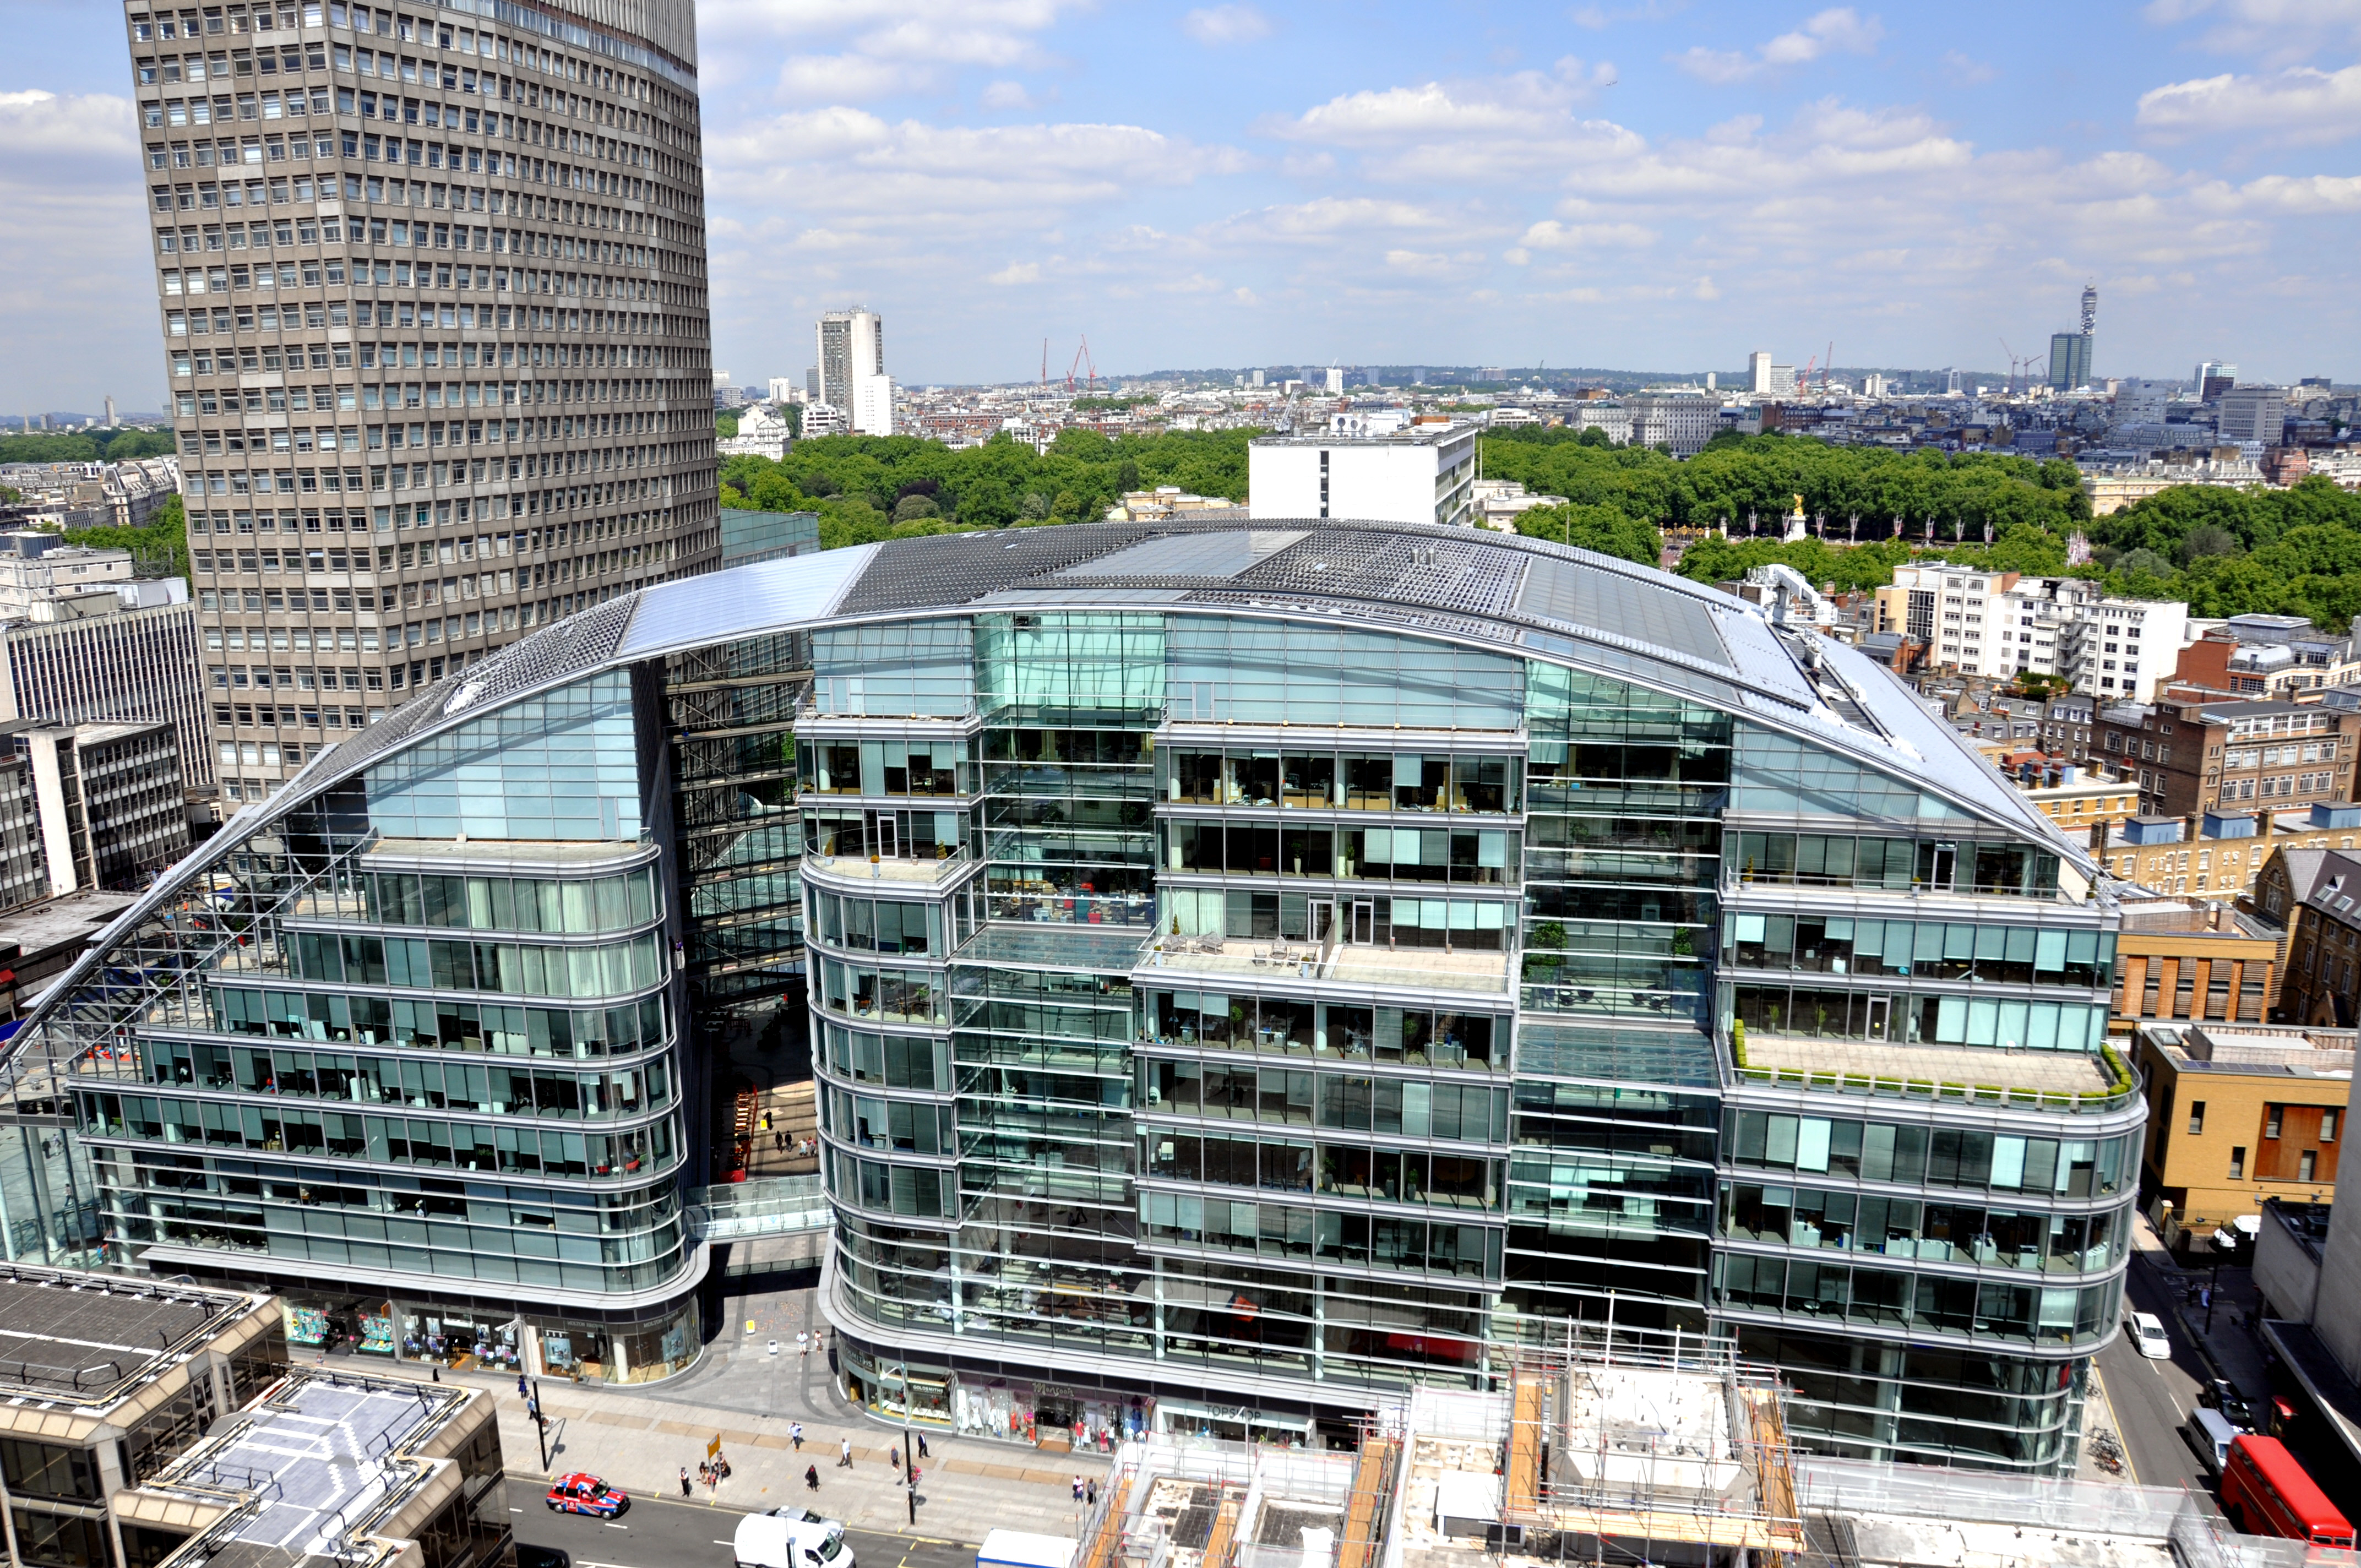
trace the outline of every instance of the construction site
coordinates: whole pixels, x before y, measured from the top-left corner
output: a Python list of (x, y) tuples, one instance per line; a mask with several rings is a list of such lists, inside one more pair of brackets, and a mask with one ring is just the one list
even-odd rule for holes
[(1634, 1349), (1608, 1338), (1521, 1355), (1492, 1391), (1417, 1388), (1367, 1420), (1353, 1453), (1159, 1438), (1124, 1444), (1082, 1539), (1074, 1568), (1470, 1568), (1530, 1564), (1661, 1565), (1665, 1568), (2216, 1568), (2361, 1562), (2351, 1554), (2230, 1533), (2208, 1499), (2183, 1491), (1829, 1459), (1796, 1454), (1786, 1437), (1777, 1378), (1711, 1344)]

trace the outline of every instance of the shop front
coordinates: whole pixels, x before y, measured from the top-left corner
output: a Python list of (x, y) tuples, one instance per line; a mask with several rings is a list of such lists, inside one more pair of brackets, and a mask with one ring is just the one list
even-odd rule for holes
[(694, 1297), (669, 1310), (644, 1320), (619, 1323), (549, 1318), (528, 1319), (525, 1352), (536, 1375), (615, 1384), (653, 1382), (685, 1370), (695, 1362), (701, 1349), (701, 1313)]
[(281, 1296), (282, 1316), (291, 1351), (312, 1351), (329, 1355), (357, 1354), (391, 1358), (395, 1355), (395, 1304), (383, 1299), (290, 1292)]
[(954, 1402), (956, 1430), (961, 1433), (1030, 1444), (1043, 1450), (1108, 1453), (1120, 1442), (1146, 1434), (1156, 1405), (1149, 1397), (1077, 1387), (1067, 1384), (1016, 1378), (988, 1378), (962, 1376), (957, 1379)]
[(521, 1338), (522, 1321), (514, 1315), (459, 1307), (403, 1304), (400, 1316), (403, 1359), (432, 1363), (460, 1370), (515, 1372), (523, 1369), (524, 1359)]
[(1308, 1417), (1260, 1410), (1248, 1407), (1167, 1399), (1158, 1406), (1156, 1430), (1180, 1442), (1239, 1442), (1301, 1448), (1322, 1446), (1314, 1438), (1312, 1420)]
[(1117, 1443), (1149, 1431), (1157, 1402), (1148, 1396), (967, 1370), (894, 1357), (846, 1338), (837, 1342), (849, 1396), (874, 1414), (895, 1420), (953, 1431), (961, 1435), (1035, 1447), (1047, 1451), (1111, 1453)]

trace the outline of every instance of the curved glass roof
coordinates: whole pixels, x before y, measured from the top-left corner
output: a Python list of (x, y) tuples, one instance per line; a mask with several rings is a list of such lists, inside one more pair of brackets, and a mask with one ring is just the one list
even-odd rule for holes
[[(746, 637), (866, 620), (987, 611), (1167, 609), (1362, 625), (1492, 646), (1694, 696), (1836, 751), (1948, 797), (1975, 816), (2046, 840), (2092, 874), (2099, 869), (1881, 664), (1813, 632), (1777, 628), (1758, 607), (1653, 568), (1530, 538), (1433, 526), (1306, 519), (1240, 527), (1234, 521), (1081, 524), (889, 541), (675, 580), (620, 597), (534, 633), (420, 696), (360, 737), (325, 750), (267, 802), (247, 807), (100, 936), (101, 950), (216, 858), (389, 753), (512, 699), (615, 666)], [(64, 994), (79, 965), (49, 994)]]

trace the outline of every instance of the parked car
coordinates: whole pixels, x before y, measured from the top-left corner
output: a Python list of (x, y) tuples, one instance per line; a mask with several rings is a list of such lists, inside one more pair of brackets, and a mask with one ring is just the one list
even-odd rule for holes
[(2152, 1312), (2136, 1311), (2130, 1314), (2130, 1324), (2136, 1349), (2144, 1357), (2169, 1360), (2172, 1353), (2170, 1342), (2161, 1320)]
[(2207, 1381), (2200, 1391), (2199, 1405), (2217, 1410), (2233, 1425), (2244, 1431), (2256, 1431), (2255, 1412), (2252, 1403), (2227, 1379), (2214, 1378)]
[(570, 1555), (562, 1549), (520, 1543), (517, 1547), (517, 1568), (571, 1568)]
[(613, 1519), (629, 1507), (629, 1496), (620, 1489), (610, 1486), (598, 1476), (585, 1473), (572, 1473), (560, 1477), (547, 1492), (545, 1503), (552, 1511), (576, 1513), (601, 1519)]

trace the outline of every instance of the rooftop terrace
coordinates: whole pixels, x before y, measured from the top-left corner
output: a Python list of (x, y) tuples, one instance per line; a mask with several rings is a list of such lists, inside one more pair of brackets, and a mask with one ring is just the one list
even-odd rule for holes
[(2136, 1090), (2113, 1071), (2111, 1057), (2068, 1050), (2047, 1051), (1748, 1034), (1740, 1080), (1756, 1084), (1824, 1089), (1853, 1093), (1946, 1099), (2043, 1110), (2101, 1111), (2125, 1102)]
[(0, 1277), (0, 1398), (83, 1406), (109, 1404), (153, 1368), (189, 1352), (213, 1332), (252, 1307), (256, 1299), (236, 1292), (175, 1287), (71, 1271), (10, 1267)]

